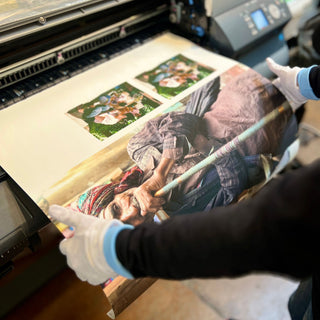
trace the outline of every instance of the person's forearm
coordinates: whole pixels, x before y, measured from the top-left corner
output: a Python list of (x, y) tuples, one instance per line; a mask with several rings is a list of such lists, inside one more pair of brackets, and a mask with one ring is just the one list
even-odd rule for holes
[(302, 68), (300, 72), (298, 73), (297, 80), (300, 91), (303, 96), (309, 99), (314, 100), (318, 100), (320, 97), (320, 69), (319, 67), (314, 65), (308, 68)]
[(320, 98), (320, 67), (318, 66), (314, 67), (310, 70), (310, 72), (309, 79), (311, 87), (315, 95), (319, 98)]
[(164, 278), (179, 279), (198, 277), (209, 277), (238, 276), (255, 271), (266, 271), (285, 274), (297, 277), (304, 277), (309, 275), (315, 268), (319, 268), (319, 257), (317, 253), (318, 233), (320, 229), (320, 220), (318, 200), (320, 196), (319, 184), (320, 178), (320, 160), (309, 168), (304, 168), (290, 174), (278, 181), (274, 181), (270, 183), (252, 199), (238, 204), (216, 209), (206, 213), (201, 213), (173, 218), (159, 225), (153, 224), (140, 225), (133, 230), (124, 230), (119, 233), (116, 243), (116, 252), (121, 263), (135, 277), (151, 276)]
[(175, 162), (175, 160), (173, 159), (162, 157), (160, 162), (154, 172), (154, 175), (157, 175), (165, 179), (166, 179), (171, 169)]

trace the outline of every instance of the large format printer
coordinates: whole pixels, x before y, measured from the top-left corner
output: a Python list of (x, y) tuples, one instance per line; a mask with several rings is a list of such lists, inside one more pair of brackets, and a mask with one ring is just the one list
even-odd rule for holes
[[(60, 0), (48, 3), (42, 0), (4, 1), (0, 6), (0, 109), (9, 108), (18, 102), (132, 49), (169, 30), (189, 39), (210, 50), (240, 61), (261, 72), (267, 72), (263, 60), (268, 56), (273, 56), (276, 61), (285, 64), (288, 60), (288, 50), (285, 40), (282, 36), (282, 29), (291, 17), (289, 9), (284, 0), (237, 0), (202, 1), (188, 0), (174, 1), (156, 0), (150, 1), (130, 0)], [(0, 171), (0, 205), (1, 225), (0, 254), (0, 275), (5, 275), (12, 267), (11, 260), (27, 246), (35, 248), (38, 241), (37, 232), (50, 221), (5, 171)]]

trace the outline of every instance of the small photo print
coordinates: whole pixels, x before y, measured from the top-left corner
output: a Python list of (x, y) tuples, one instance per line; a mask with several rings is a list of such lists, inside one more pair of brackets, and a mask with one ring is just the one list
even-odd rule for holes
[(158, 107), (161, 103), (147, 94), (125, 82), (121, 85), (117, 86), (110, 90), (103, 93), (91, 101), (80, 105), (68, 111), (67, 115), (92, 134), (93, 136), (102, 141), (129, 125), (141, 117)]
[(214, 72), (214, 69), (189, 59), (179, 53), (178, 55), (162, 63), (155, 68), (139, 75), (135, 78), (147, 84), (156, 92), (162, 96), (168, 99), (172, 98)]

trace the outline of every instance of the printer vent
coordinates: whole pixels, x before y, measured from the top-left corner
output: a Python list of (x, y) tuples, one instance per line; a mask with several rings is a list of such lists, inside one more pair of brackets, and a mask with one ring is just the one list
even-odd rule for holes
[(65, 60), (69, 60), (84, 54), (101, 47), (113, 41), (120, 39), (119, 31), (116, 31), (96, 39), (82, 44), (77, 46), (77, 47), (71, 49), (63, 52), (63, 56)]
[[(41, 61), (37, 60), (38, 61), (29, 62), (27, 66), (22, 69), (18, 69), (17, 71), (11, 70), (9, 72), (3, 73), (3, 75), (0, 79), (0, 89), (6, 87), (37, 74), (60, 64), (59, 58), (56, 53), (51, 53), (45, 58), (41, 57)], [(62, 53), (63, 58), (62, 62), (65, 62), (71, 60), (89, 52), (104, 46), (109, 43), (120, 39), (121, 38), (119, 30), (113, 32), (91, 41), (83, 42), (75, 47), (71, 49), (65, 49)]]
[[(0, 89), (7, 87), (20, 81), (47, 70), (53, 67), (65, 62), (73, 59), (97, 49), (122, 38), (120, 34), (120, 29), (110, 33), (99, 38), (79, 44), (77, 46), (70, 49), (65, 49), (62, 53), (62, 61), (59, 60), (59, 56), (57, 56), (57, 53), (50, 53), (45, 60), (42, 56), (41, 61), (37, 60), (38, 61), (29, 62), (27, 66), (22, 69), (17, 69), (17, 71), (11, 70), (9, 72), (3, 73), (3, 75), (0, 79)], [(137, 29), (133, 25), (130, 29), (130, 33)]]
[(135, 22), (134, 24), (126, 25), (114, 31), (94, 39), (95, 40), (86, 40), (85, 42), (79, 43), (71, 49), (64, 49), (63, 54), (64, 62), (75, 58), (94, 50), (121, 39), (127, 36), (144, 29), (155, 24), (153, 19), (148, 20), (144, 20), (140, 22)]
[(10, 73), (0, 78), (0, 88), (6, 87), (10, 85), (18, 82), (22, 80), (30, 77), (41, 72), (46, 70), (50, 68), (56, 64), (56, 57), (52, 57), (48, 58), (39, 62), (31, 63), (27, 66), (22, 69), (19, 70), (14, 72), (10, 72)]

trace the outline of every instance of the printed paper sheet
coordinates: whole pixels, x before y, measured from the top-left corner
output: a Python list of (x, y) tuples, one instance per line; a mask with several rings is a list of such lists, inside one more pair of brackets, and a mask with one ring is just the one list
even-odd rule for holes
[[(107, 147), (113, 145), (120, 139), (128, 135), (133, 135), (143, 123), (174, 104), (204, 84), (235, 65), (235, 61), (220, 56), (205, 50), (185, 39), (168, 33), (126, 53), (57, 85), (28, 98), (0, 112), (0, 164), (36, 202), (56, 183), (68, 175), (70, 170), (85, 160)], [(135, 88), (142, 94), (159, 105), (156, 109), (146, 114), (130, 125), (102, 141), (84, 129), (83, 120), (76, 121), (66, 114), (77, 107), (92, 101), (106, 92), (126, 83)], [(170, 99), (163, 97), (136, 77), (158, 66), (179, 54), (214, 71)], [(90, 186), (91, 181), (86, 184)]]

